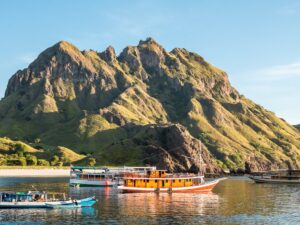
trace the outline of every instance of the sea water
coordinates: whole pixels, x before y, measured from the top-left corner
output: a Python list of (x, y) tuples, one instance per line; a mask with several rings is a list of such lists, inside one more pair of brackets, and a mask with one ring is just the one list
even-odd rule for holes
[(119, 193), (116, 188), (102, 188), (98, 187), (94, 188), (87, 187), (79, 188), (73, 188), (69, 187), (67, 178), (0, 178), (0, 191), (17, 191), (38, 190), (60, 192), (65, 192), (72, 198), (84, 198), (90, 196), (95, 196), (99, 200), (92, 208), (72, 209), (0, 209), (0, 224), (28, 224), (32, 225), (39, 224), (130, 224), (134, 225), (141, 224), (218, 224), (300, 224), (300, 185), (264, 184), (256, 184), (252, 181), (243, 177), (241, 178), (232, 178), (225, 180), (218, 184), (212, 192), (208, 193), (147, 193), (125, 194)]

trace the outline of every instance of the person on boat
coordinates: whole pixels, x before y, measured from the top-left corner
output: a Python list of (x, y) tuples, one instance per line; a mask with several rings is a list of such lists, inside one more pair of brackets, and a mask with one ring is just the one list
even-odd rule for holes
[(73, 202), (77, 207), (78, 203), (76, 199), (71, 201)]

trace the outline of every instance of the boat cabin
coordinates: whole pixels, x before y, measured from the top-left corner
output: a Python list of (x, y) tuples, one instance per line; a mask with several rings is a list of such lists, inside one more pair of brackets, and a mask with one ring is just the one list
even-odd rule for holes
[(65, 193), (57, 193), (51, 192), (51, 193), (35, 191), (29, 191), (27, 192), (0, 192), (0, 202), (42, 202), (46, 201), (50, 199), (52, 200), (61, 199), (66, 200)]
[(140, 176), (133, 176), (124, 178), (124, 186), (128, 187), (147, 188), (164, 188), (185, 187), (189, 187), (197, 185), (202, 183), (203, 182), (203, 176), (199, 176), (177, 175), (168, 175), (166, 170), (156, 170), (154, 171), (147, 171), (147, 176), (142, 177)]

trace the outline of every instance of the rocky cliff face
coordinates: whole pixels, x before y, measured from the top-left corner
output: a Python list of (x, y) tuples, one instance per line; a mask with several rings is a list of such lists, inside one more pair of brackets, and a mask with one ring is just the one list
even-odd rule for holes
[[(295, 128), (265, 109), (241, 95), (231, 86), (226, 73), (208, 63), (200, 56), (185, 49), (176, 48), (169, 52), (149, 37), (135, 46), (127, 46), (118, 57), (111, 45), (104, 52), (88, 51), (81, 51), (69, 43), (60, 42), (41, 53), (36, 60), (25, 69), (16, 73), (9, 81), (4, 99), (0, 103), (0, 134), (21, 139), (41, 139), (43, 143), (69, 147), (81, 153), (89, 153), (95, 156), (99, 163), (122, 164), (142, 164), (149, 163), (167, 167), (172, 170), (195, 170), (205, 163), (209, 171), (221, 169), (244, 167), (245, 163), (255, 170), (292, 166), (299, 167), (300, 147), (300, 134)], [(200, 163), (200, 143), (204, 162)]]

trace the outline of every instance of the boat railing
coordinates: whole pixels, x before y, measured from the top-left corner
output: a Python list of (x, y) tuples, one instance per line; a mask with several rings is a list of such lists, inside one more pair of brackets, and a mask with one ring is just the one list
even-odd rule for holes
[(150, 179), (148, 178), (155, 179), (162, 179), (167, 178), (165, 179), (171, 178), (176, 179), (174, 178), (188, 179), (192, 179), (203, 178), (203, 176), (202, 175), (188, 174), (169, 174), (164, 177), (151, 177), (143, 175), (137, 174), (125, 174), (127, 175), (123, 177), (126, 179), (137, 178), (146, 179)]

